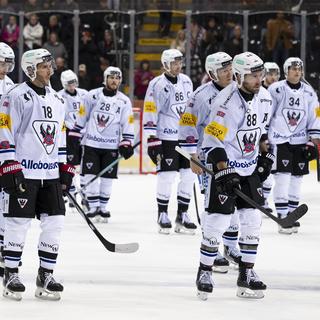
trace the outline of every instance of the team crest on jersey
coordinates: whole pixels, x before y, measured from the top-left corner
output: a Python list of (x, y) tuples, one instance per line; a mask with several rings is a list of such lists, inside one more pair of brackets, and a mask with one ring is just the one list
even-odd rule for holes
[(186, 108), (186, 103), (178, 103), (176, 104), (172, 104), (170, 108), (171, 108), (171, 110), (178, 119), (180, 119), (181, 115), (185, 112)]
[(19, 204), (22, 209), (24, 208), (28, 201), (28, 199), (22, 198), (17, 198), (17, 200)]
[(86, 162), (86, 167), (90, 170), (92, 168), (93, 164), (92, 162)]
[(113, 121), (115, 117), (113, 114), (106, 113), (102, 112), (94, 112), (94, 116), (98, 132), (101, 133), (108, 127), (110, 126)]
[(166, 162), (168, 166), (172, 166), (171, 165), (173, 161), (173, 159), (165, 159)]
[(288, 163), (289, 165), (289, 160), (284, 160), (286, 159), (282, 160), (282, 162), (285, 168), (286, 166), (287, 168)]
[(35, 130), (36, 134), (45, 150), (47, 154), (51, 154), (55, 146), (57, 130), (58, 126), (58, 122), (54, 121), (45, 121), (35, 120), (32, 125), (34, 130)]
[(302, 170), (304, 169), (305, 165), (305, 163), (298, 163), (299, 168)]
[(240, 148), (242, 152), (243, 156), (250, 156), (255, 150), (257, 146), (260, 139), (261, 133), (261, 129), (259, 128), (254, 128), (256, 129), (248, 130), (239, 130), (237, 133), (237, 138)]
[(219, 200), (222, 205), (227, 201), (228, 197), (227, 195), (219, 194), (218, 197)]
[(296, 109), (284, 108), (282, 111), (283, 117), (285, 118), (288, 128), (291, 131), (289, 132), (294, 132), (304, 117), (305, 116), (305, 112), (304, 110)]
[(68, 160), (71, 161), (73, 160), (74, 156), (75, 155), (70, 154), (68, 155), (67, 156)]

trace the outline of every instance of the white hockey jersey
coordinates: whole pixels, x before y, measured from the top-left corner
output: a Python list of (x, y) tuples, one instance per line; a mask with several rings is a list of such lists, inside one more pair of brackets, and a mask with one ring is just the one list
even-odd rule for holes
[(45, 96), (39, 95), (25, 82), (10, 89), (2, 98), (0, 104), (0, 161), (11, 160), (16, 160), (22, 163), (25, 178), (32, 179), (55, 179), (59, 177), (59, 162), (66, 162), (65, 130), (64, 126), (65, 110), (65, 101), (51, 87), (45, 87), (46, 92)]
[(12, 80), (6, 75), (5, 75), (4, 79), (0, 80), (0, 99), (2, 95), (7, 92), (9, 88), (11, 88), (14, 84)]
[(83, 123), (83, 120), (79, 120), (85, 116), (84, 98), (89, 93), (86, 89), (77, 88), (75, 94), (76, 95), (72, 95), (67, 92), (63, 89), (58, 92), (62, 96), (66, 103), (66, 113), (65, 124), (68, 129), (73, 130), (79, 131), (84, 128), (79, 125), (80, 122)]
[(129, 140), (133, 146), (134, 136), (134, 120), (131, 101), (128, 97), (119, 91), (113, 96), (106, 96), (103, 92), (103, 87), (91, 90), (85, 98), (84, 103), (86, 116), (83, 119), (83, 123), (80, 122), (80, 126), (85, 126), (85, 132), (82, 139), (82, 144), (91, 147), (103, 149), (118, 149), (119, 142), (123, 139)]
[(281, 144), (287, 142), (291, 144), (303, 144), (307, 142), (309, 138), (320, 138), (320, 116), (319, 103), (315, 92), (310, 86), (302, 82), (300, 89), (294, 89), (290, 88), (285, 79), (273, 84), (268, 88), (273, 100), (274, 109), (268, 133), (269, 142), (272, 144)]
[(189, 77), (180, 73), (177, 77), (178, 79), (176, 84), (171, 83), (164, 74), (161, 75), (153, 79), (149, 84), (144, 103), (143, 121), (144, 131), (148, 137), (153, 135), (162, 140), (178, 141), (179, 137), (179, 124), (180, 116), (185, 112), (187, 101), (193, 91), (193, 85)]
[(182, 116), (180, 120), (179, 139), (179, 143), (181, 147), (191, 154), (196, 153), (201, 154), (200, 148), (202, 144), (204, 128), (208, 125), (210, 112), (215, 98), (220, 91), (214, 84), (211, 80), (210, 82), (204, 84), (197, 88), (191, 95), (187, 103), (186, 111)]
[(207, 153), (216, 148), (221, 148), (225, 149), (228, 159), (228, 166), (235, 168), (237, 173), (242, 176), (246, 176), (251, 175), (256, 166), (259, 149), (259, 143), (261, 135), (266, 132), (266, 126), (269, 121), (269, 115), (272, 110), (272, 100), (270, 94), (265, 88), (261, 87), (257, 95), (255, 94), (252, 101), (246, 102), (240, 93), (235, 82), (233, 82), (221, 91), (214, 100), (213, 107), (209, 115), (210, 120), (204, 131), (204, 140), (202, 146)]

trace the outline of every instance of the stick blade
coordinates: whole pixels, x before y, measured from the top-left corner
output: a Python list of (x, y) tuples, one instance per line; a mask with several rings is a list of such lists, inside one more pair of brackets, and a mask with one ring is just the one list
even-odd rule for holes
[(120, 253), (132, 253), (136, 252), (139, 248), (139, 244), (137, 243), (129, 243), (125, 244), (115, 244), (115, 251), (113, 252)]
[(308, 209), (308, 207), (306, 204), (302, 204), (293, 211), (286, 216), (286, 218), (280, 220), (280, 222), (281, 226), (285, 227), (289, 227), (291, 226), (298, 220), (307, 213)]

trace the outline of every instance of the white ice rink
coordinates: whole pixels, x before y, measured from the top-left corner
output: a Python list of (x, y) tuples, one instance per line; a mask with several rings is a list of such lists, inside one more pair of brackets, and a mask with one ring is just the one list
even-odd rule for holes
[[(177, 234), (163, 235), (158, 234), (156, 225), (155, 176), (123, 175), (115, 182), (110, 206), (112, 217), (108, 224), (97, 224), (98, 228), (107, 239), (115, 243), (139, 242), (140, 248), (138, 252), (133, 254), (119, 254), (108, 252), (102, 245), (79, 214), (70, 210), (67, 216), (55, 278), (62, 281), (65, 288), (60, 302), (40, 301), (34, 297), (36, 275), (38, 266), (37, 251), (38, 224), (36, 220), (28, 233), (21, 271), (21, 276), (26, 287), (26, 291), (21, 302), (9, 301), (1, 296), (0, 301), (0, 319), (82, 320), (154, 319), (169, 320), (173, 319), (218, 320), (226, 319), (247, 320), (255, 319), (264, 320), (309, 320), (320, 319), (320, 188), (314, 173), (305, 178), (303, 186), (303, 201), (309, 205), (309, 212), (302, 218), (300, 232), (295, 235), (278, 235), (276, 225), (271, 219), (263, 219), (262, 236), (255, 269), (261, 278), (268, 286), (264, 300), (249, 300), (236, 297), (236, 286), (237, 272), (231, 269), (228, 274), (214, 274), (215, 287), (213, 293), (207, 301), (199, 301), (196, 296), (195, 279), (199, 261), (200, 230), (195, 236)], [(175, 219), (176, 201), (174, 195), (170, 209), (170, 218)], [(196, 221), (195, 209), (192, 201), (190, 213)]]

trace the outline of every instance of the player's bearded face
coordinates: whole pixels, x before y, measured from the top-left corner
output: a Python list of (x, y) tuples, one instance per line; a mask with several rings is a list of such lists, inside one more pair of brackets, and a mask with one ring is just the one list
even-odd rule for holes
[(262, 71), (258, 71), (250, 74), (246, 74), (244, 78), (244, 80), (242, 86), (245, 90), (249, 92), (249, 93), (256, 94), (259, 92), (261, 86), (262, 80), (264, 76), (264, 72)]
[(221, 86), (224, 87), (230, 84), (232, 80), (233, 76), (232, 68), (231, 64), (221, 69), (217, 70), (218, 81)]
[(291, 83), (295, 84), (299, 82), (301, 80), (302, 74), (302, 68), (299, 66), (292, 66), (294, 67), (290, 67), (288, 70), (287, 80)]
[(37, 75), (36, 79), (45, 85), (49, 85), (50, 78), (53, 73), (53, 68), (51, 63), (49, 62), (44, 62), (37, 65)]
[(117, 90), (120, 84), (121, 79), (119, 78), (121, 77), (111, 75), (107, 77), (107, 88), (113, 91)]

